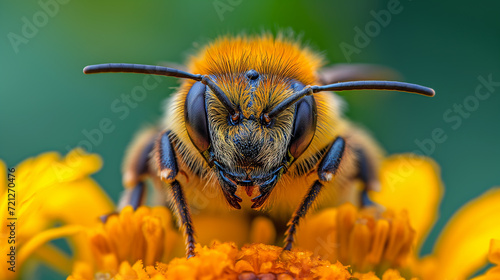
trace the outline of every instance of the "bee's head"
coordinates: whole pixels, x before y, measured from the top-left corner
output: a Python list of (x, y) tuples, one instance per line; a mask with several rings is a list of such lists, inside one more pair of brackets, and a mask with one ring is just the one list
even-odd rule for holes
[(244, 187), (249, 197), (257, 186), (261, 194), (252, 199), (254, 208), (261, 207), (281, 176), (287, 169), (290, 163), (305, 150), (313, 138), (316, 124), (316, 105), (311, 95), (288, 107), (275, 116), (269, 117), (268, 113), (279, 104), (303, 89), (304, 85), (298, 81), (259, 73), (253, 69), (248, 71), (237, 75), (220, 75), (211, 77), (228, 99), (231, 106), (229, 110), (224, 102), (220, 100), (214, 90), (200, 82), (195, 83), (188, 93), (185, 105), (185, 115), (188, 133), (191, 139), (215, 170), (226, 197), (231, 206), (238, 208), (241, 200), (234, 193), (238, 187)]
[[(189, 123), (195, 123), (206, 116), (206, 143), (201, 143), (201, 150), (207, 149), (210, 157), (208, 161), (213, 162), (219, 180), (224, 190), (229, 202), (233, 207), (238, 208), (240, 199), (233, 194), (237, 187), (244, 187), (248, 195), (252, 194), (254, 187), (258, 187), (260, 194), (252, 199), (254, 208), (261, 207), (281, 176), (287, 169), (292, 160), (300, 155), (307, 148), (313, 137), (316, 123), (315, 104), (312, 96), (287, 108), (275, 117), (271, 118), (267, 115), (275, 106), (302, 89), (304, 85), (297, 81), (259, 73), (253, 69), (238, 75), (220, 75), (212, 78), (226, 95), (234, 108), (234, 114), (230, 112), (209, 87), (194, 84), (188, 95), (185, 109), (188, 126), (188, 132), (193, 140), (199, 137)], [(195, 111), (190, 109), (191, 95), (196, 91), (205, 92), (205, 113), (199, 110)]]

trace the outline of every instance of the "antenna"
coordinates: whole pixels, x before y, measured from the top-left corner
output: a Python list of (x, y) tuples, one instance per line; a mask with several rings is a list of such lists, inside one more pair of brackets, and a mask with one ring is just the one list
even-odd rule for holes
[(183, 71), (177, 69), (159, 66), (136, 64), (120, 63), (109, 63), (107, 64), (88, 65), (82, 70), (86, 74), (109, 73), (131, 73), (148, 74), (166, 76), (188, 79), (199, 81), (208, 86), (213, 91), (216, 96), (226, 108), (233, 117), (237, 114), (236, 108), (232, 103), (222, 89), (213, 82), (208, 75), (193, 74)]
[(307, 86), (298, 92), (284, 100), (271, 110), (269, 113), (265, 114), (268, 118), (273, 118), (290, 106), (302, 98), (308, 95), (323, 91), (338, 91), (361, 90), (387, 90), (414, 93), (426, 96), (433, 97), (435, 94), (434, 90), (430, 88), (415, 84), (393, 81), (350, 81), (348, 82), (341, 82), (333, 84), (321, 86)]

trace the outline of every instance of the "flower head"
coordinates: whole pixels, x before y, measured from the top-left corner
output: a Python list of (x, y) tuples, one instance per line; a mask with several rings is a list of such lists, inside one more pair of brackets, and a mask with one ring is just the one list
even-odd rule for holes
[(171, 213), (163, 207), (148, 208), (143, 206), (134, 211), (131, 207), (126, 207), (117, 215), (111, 215), (104, 224), (100, 224), (93, 228), (89, 228), (85, 233), (87, 244), (91, 249), (93, 254), (88, 258), (77, 263), (73, 272), (73, 279), (92, 279), (95, 272), (102, 274), (116, 275), (119, 271), (123, 262), (133, 264), (140, 260), (145, 266), (153, 265), (160, 261), (166, 261), (166, 257), (170, 256), (170, 252), (174, 246), (174, 242), (178, 241), (178, 234), (176, 230), (172, 228)]
[[(483, 264), (491, 237), (500, 237), (500, 225), (498, 221), (500, 189), (493, 190), (470, 203), (456, 214), (443, 231), (432, 254), (423, 258), (417, 255), (423, 240), (436, 218), (436, 210), (443, 191), (436, 166), (431, 160), (409, 156), (391, 157), (384, 162), (381, 172), (382, 192), (373, 194), (373, 199), (383, 206), (385, 210), (375, 207), (359, 209), (350, 204), (322, 210), (307, 217), (301, 226), (297, 236), (297, 250), (283, 251), (281, 247), (266, 244), (275, 240), (276, 230), (269, 219), (261, 217), (252, 221), (230, 211), (228, 216), (200, 215), (193, 220), (198, 225), (199, 240), (204, 244), (213, 244), (208, 247), (197, 244), (195, 258), (175, 258), (183, 249), (183, 238), (172, 221), (173, 217), (168, 208), (143, 206), (134, 211), (128, 206), (102, 224), (97, 216), (111, 212), (112, 205), (94, 181), (87, 177), (101, 166), (99, 157), (76, 150), (61, 159), (55, 152), (25, 161), (17, 167), (19, 193), (17, 218), (23, 226), (19, 228), (17, 240), (20, 266), (34, 255), (68, 276), (69, 280), (92, 279), (338, 279), (400, 280), (415, 277), (422, 279), (463, 279)], [(491, 241), (489, 257), (491, 262), (498, 265), (476, 280), (498, 279), (500, 260), (499, 241)], [(69, 256), (47, 242), (60, 237), (70, 238), (74, 253)], [(215, 235), (234, 242), (211, 242), (207, 237)], [(240, 230), (235, 234), (224, 231), (231, 224)], [(0, 195), (6, 195), (7, 187), (0, 184)], [(9, 274), (1, 279), (15, 278), (17, 274)], [(4, 254), (7, 249), (3, 243), (0, 249)], [(246, 244), (239, 249), (237, 244)], [(6, 235), (4, 227), (0, 233)]]
[(388, 210), (381, 213), (375, 207), (359, 209), (349, 203), (336, 208), (327, 209), (306, 219), (298, 234), (298, 243), (301, 248), (307, 248), (325, 259), (332, 261), (338, 260), (343, 263), (351, 265), (355, 271), (383, 271), (390, 267), (403, 267), (406, 263), (414, 242), (415, 232), (411, 226), (406, 211), (394, 211)]
[(418, 276), (424, 279), (464, 279), (485, 265), (490, 239), (500, 237), (500, 188), (493, 188), (479, 197), (471, 201), (459, 210), (448, 222), (442, 231), (431, 253), (423, 257), (419, 256), (420, 249), (427, 235), (438, 216), (438, 208), (443, 192), (437, 166), (434, 162), (410, 155), (408, 156), (393, 156), (383, 162), (381, 177), (382, 191), (372, 194), (375, 201), (388, 208), (396, 210), (407, 210), (410, 221), (416, 232), (416, 243), (408, 259), (408, 268), (412, 275)]
[[(215, 242), (209, 247), (196, 244), (196, 256), (188, 259), (184, 258), (175, 258), (168, 263), (158, 263), (154, 265), (145, 265), (141, 259), (132, 264), (128, 261), (124, 260), (116, 266), (116, 271), (110, 272), (93, 272), (86, 266), (82, 266), (71, 275), (67, 280), (80, 280), (97, 278), (102, 279), (126, 279), (130, 280), (161, 279), (178, 280), (201, 279), (312, 279), (336, 279), (341, 280), (352, 279), (353, 276), (359, 279), (380, 280), (374, 273), (359, 273), (351, 274), (350, 269), (339, 262), (332, 263), (317, 256), (313, 256), (312, 252), (299, 250), (285, 251), (280, 247), (270, 245), (258, 244), (247, 245), (240, 249), (233, 243), (221, 243)], [(397, 270), (388, 270), (383, 273), (383, 280), (398, 280), (403, 279)]]
[[(71, 257), (46, 242), (64, 236), (74, 236), (69, 241), (77, 249), (74, 253), (74, 258), (79, 258), (91, 254), (85, 248), (80, 238), (76, 234), (86, 227), (98, 224), (98, 216), (112, 210), (111, 202), (95, 181), (88, 176), (99, 170), (102, 164), (100, 157), (87, 154), (79, 149), (75, 149), (62, 159), (57, 153), (46, 153), (34, 158), (27, 159), (16, 167), (13, 173), (15, 186), (8, 190), (5, 164), (0, 160), (0, 209), (7, 209), (8, 196), (15, 196), (16, 239), (13, 245), (3, 241), (0, 245), (0, 254), (6, 256), (11, 246), (15, 245), (17, 253), (16, 272), (8, 271), (4, 261), (0, 266), (0, 279), (14, 279), (30, 256), (35, 256), (59, 271), (66, 273), (71, 272)], [(2, 240), (6, 240), (9, 228), (4, 225), (0, 229), (0, 236)], [(3, 223), (7, 223), (7, 211), (0, 211), (0, 219)], [(56, 223), (63, 225), (55, 227)]]

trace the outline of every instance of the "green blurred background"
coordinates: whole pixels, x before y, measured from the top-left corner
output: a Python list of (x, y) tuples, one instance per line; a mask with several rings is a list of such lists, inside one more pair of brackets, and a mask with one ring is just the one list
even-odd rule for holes
[[(84, 76), (81, 69), (88, 64), (115, 62), (154, 64), (160, 61), (182, 62), (196, 47), (222, 34), (250, 33), (291, 28), (315, 49), (321, 51), (331, 63), (361, 62), (383, 64), (399, 70), (407, 81), (433, 87), (438, 94), (434, 99), (414, 95), (379, 92), (341, 94), (348, 102), (347, 116), (370, 130), (389, 154), (422, 150), (415, 142), (430, 138), (435, 129), (442, 129), (448, 138), (428, 153), (440, 164), (446, 191), (441, 207), (441, 215), (424, 248), (424, 253), (429, 252), (439, 232), (451, 215), (463, 204), (492, 187), (500, 185), (500, 86), (493, 87), (494, 92), (483, 101), (474, 98), (479, 76), (500, 82), (500, 22), (498, 17), (499, 1), (421, 1), (401, 0), (389, 23), (376, 30), (374, 14), (388, 9), (388, 1), (260, 1), (238, 0), (192, 1), (70, 1), (50, 7), (53, 13), (47, 15), (39, 3), (59, 3), (52, 1), (1, 1), (0, 6), (0, 72), (0, 158), (12, 167), (24, 159), (46, 151), (57, 151), (65, 153), (86, 138), (82, 131), (96, 129), (103, 118), (111, 119), (115, 131), (105, 134), (100, 144), (92, 146), (92, 151), (104, 157), (104, 168), (94, 176), (116, 202), (121, 190), (120, 167), (125, 149), (134, 133), (144, 125), (154, 123), (162, 115), (161, 105), (179, 83), (175, 79), (167, 78), (142, 101), (122, 120), (111, 108), (111, 104), (142, 83), (143, 76), (123, 74)], [(356, 27), (364, 30), (367, 25), (372, 35), (365, 44), (356, 44)], [(359, 50), (346, 57), (339, 46), (344, 42)], [(38, 30), (27, 30), (27, 37), (23, 35), (24, 17)], [(40, 279), (48, 278), (51, 272), (43, 268), (36, 276)], [(464, 115), (452, 111), (465, 101)]]

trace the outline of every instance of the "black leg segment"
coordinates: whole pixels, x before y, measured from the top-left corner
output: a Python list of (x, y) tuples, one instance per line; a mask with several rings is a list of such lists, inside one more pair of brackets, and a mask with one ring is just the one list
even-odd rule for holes
[(175, 157), (175, 153), (169, 138), (170, 131), (166, 131), (160, 138), (158, 145), (158, 154), (157, 152), (160, 173), (160, 177), (165, 181), (171, 181), (177, 176), (178, 170), (177, 162)]
[(128, 204), (132, 206), (134, 210), (138, 210), (137, 209), (142, 203), (145, 191), (145, 184), (143, 181), (139, 181), (132, 191), (130, 195), (129, 202)]
[(369, 163), (368, 159), (364, 150), (358, 148), (357, 153), (358, 166), (359, 170), (357, 176), (363, 183), (364, 187), (360, 196), (360, 206), (370, 206), (375, 204), (369, 199), (368, 194), (369, 184), (375, 180), (375, 170), (373, 170), (373, 166)]
[(145, 178), (144, 178), (149, 172), (149, 158), (154, 146), (154, 140), (151, 140), (143, 149), (140, 154), (138, 159), (133, 166), (134, 178), (138, 178), (133, 189), (127, 189), (122, 197), (120, 201), (121, 207), (123, 207), (126, 205), (130, 205), (136, 210), (142, 203), (143, 198), (146, 190), (146, 186), (144, 182)]
[(195, 255), (194, 250), (195, 247), (194, 232), (193, 226), (189, 210), (182, 188), (178, 181), (174, 180), (171, 184), (171, 189), (175, 206), (181, 226), (184, 230), (186, 241), (186, 254), (188, 258), (189, 258)]
[(150, 155), (153, 149), (154, 145), (154, 141), (152, 140), (143, 150), (136, 165), (135, 166), (135, 171), (138, 175), (139, 176), (147, 174), (149, 171), (149, 163)]
[(172, 132), (168, 131), (163, 133), (157, 143), (156, 158), (159, 165), (159, 175), (163, 181), (170, 184), (170, 189), (180, 227), (184, 229), (184, 235), (186, 239), (186, 254), (188, 258), (194, 256), (195, 242), (193, 225), (189, 209), (182, 187), (179, 182), (175, 179), (178, 173), (178, 167), (174, 149), (171, 143), (169, 135)]
[(294, 234), (301, 218), (305, 216), (317, 197), (323, 187), (322, 182), (326, 182), (331, 180), (338, 169), (345, 149), (345, 140), (339, 136), (335, 140), (327, 153), (318, 166), (318, 172), (319, 180), (316, 180), (310, 188), (308, 192), (290, 220), (287, 224), (288, 228), (285, 235), (284, 250), (290, 250), (294, 241)]
[(119, 211), (126, 206), (130, 205), (135, 211), (141, 205), (144, 197), (145, 191), (145, 184), (143, 181), (139, 181), (132, 189), (126, 189), (119, 202), (118, 209), (111, 213), (100, 216), (101, 222), (105, 223), (108, 219), (111, 216), (119, 214)]
[(345, 140), (339, 136), (334, 141), (328, 152), (322, 160), (319, 165), (318, 172), (319, 180), (327, 182), (331, 180), (335, 174), (340, 164), (345, 148)]
[(288, 228), (285, 234), (285, 241), (284, 250), (291, 250), (294, 239), (294, 235), (296, 232), (297, 227), (301, 218), (304, 217), (308, 210), (310, 208), (323, 186), (323, 184), (318, 180), (314, 182), (314, 183), (309, 190), (307, 194), (304, 198), (298, 209), (295, 212), (291, 219), (287, 224)]

